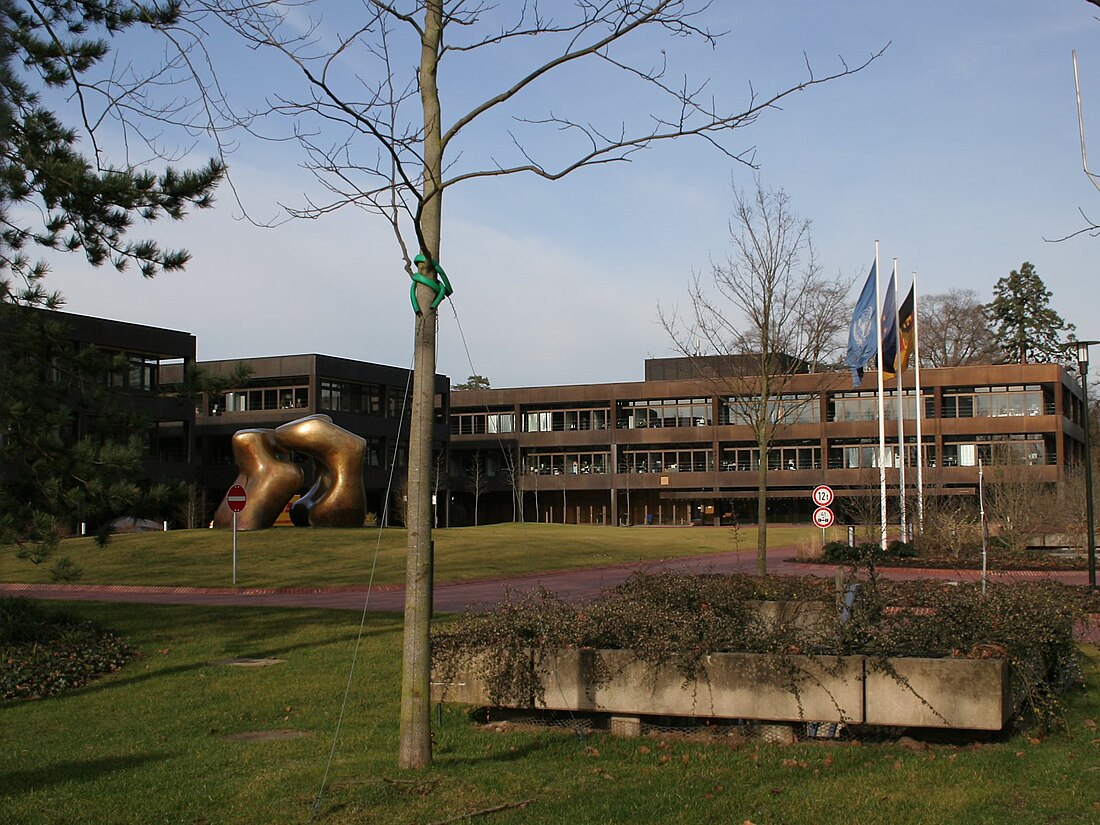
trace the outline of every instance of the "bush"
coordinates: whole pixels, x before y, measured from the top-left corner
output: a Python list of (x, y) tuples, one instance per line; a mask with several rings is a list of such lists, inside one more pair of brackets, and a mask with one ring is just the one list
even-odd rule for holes
[(885, 554), (887, 558), (915, 558), (917, 555), (917, 551), (914, 545), (903, 541), (895, 539), (889, 542)]
[(0, 672), (0, 700), (48, 697), (79, 687), (99, 676), (120, 669), (133, 654), (131, 648), (115, 634), (94, 624), (63, 613), (48, 612), (37, 604), (26, 599), (0, 598), (0, 659), (5, 663)]
[(857, 561), (859, 556), (859, 551), (857, 547), (850, 546), (846, 541), (833, 541), (824, 545), (823, 550), (823, 560), (830, 563), (848, 563)]

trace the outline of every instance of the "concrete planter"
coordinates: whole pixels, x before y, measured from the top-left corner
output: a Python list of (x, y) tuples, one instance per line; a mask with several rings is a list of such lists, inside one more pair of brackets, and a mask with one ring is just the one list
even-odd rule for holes
[[(697, 678), (686, 681), (674, 667), (652, 668), (625, 650), (569, 650), (539, 657), (534, 665), (544, 690), (542, 699), (513, 703), (509, 707), (608, 713), (618, 717), (659, 716), (742, 719), (781, 722), (816, 722), (1000, 730), (1015, 710), (1010, 697), (1008, 664), (1000, 659), (896, 658), (884, 670), (863, 656), (817, 657), (737, 653), (711, 654), (701, 662)], [(473, 664), (447, 684), (433, 684), (433, 697), (438, 701), (483, 705), (489, 703), (488, 690)]]
[(1011, 698), (1008, 662), (1002, 659), (895, 658), (887, 660), (894, 673), (873, 668), (868, 660), (865, 669), (865, 723), (877, 725), (958, 728), (1000, 731), (1015, 710)]

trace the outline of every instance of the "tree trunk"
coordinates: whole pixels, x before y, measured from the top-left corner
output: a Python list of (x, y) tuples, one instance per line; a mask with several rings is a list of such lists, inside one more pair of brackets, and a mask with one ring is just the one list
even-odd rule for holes
[[(409, 439), (408, 496), (406, 522), (408, 537), (399, 746), (399, 768), (418, 769), (431, 765), (430, 688), (430, 628), (433, 578), (433, 557), (431, 511), (432, 434), (434, 415), (437, 313), (430, 305), (436, 294), (429, 288), (417, 283), (417, 299), (422, 311), (415, 321), (413, 393)], [(429, 0), (426, 9), (420, 73), (421, 96), (424, 115), (424, 203), (419, 222), (426, 260), (418, 266), (421, 274), (432, 280), (437, 280), (432, 263), (438, 261), (441, 227), (442, 148), (437, 75), (439, 43), (442, 27), (442, 6), (440, 0)]]
[(756, 572), (760, 577), (767, 574), (767, 473), (768, 469), (767, 444), (759, 446), (760, 458), (758, 470), (758, 494), (757, 498), (758, 510), (758, 541)]

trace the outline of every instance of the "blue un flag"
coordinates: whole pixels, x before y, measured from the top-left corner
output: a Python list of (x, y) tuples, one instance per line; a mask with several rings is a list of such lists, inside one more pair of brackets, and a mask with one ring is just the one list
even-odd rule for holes
[(878, 324), (876, 295), (877, 261), (872, 265), (869, 275), (857, 301), (853, 314), (850, 328), (845, 363), (851, 369), (854, 387), (860, 387), (865, 366), (876, 355), (878, 340)]

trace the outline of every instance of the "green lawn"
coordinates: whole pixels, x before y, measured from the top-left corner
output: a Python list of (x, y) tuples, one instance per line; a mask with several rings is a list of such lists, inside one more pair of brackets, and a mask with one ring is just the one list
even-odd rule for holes
[[(423, 773), (403, 774), (395, 768), (400, 628), (395, 616), (369, 617), (331, 772), (316, 823), (437, 823), (496, 806), (530, 800), (525, 810), (507, 809), (473, 820), (488, 823), (796, 823), (1094, 823), (1100, 820), (1100, 656), (1090, 647), (1087, 674), (1092, 692), (1071, 696), (1067, 731), (1031, 742), (1026, 736), (978, 748), (937, 746), (918, 752), (891, 745), (809, 744), (785, 747), (651, 738), (627, 740), (536, 730), (487, 731), (470, 725), (461, 709), (446, 707), (435, 731), (435, 765)], [(142, 652), (124, 669), (66, 697), (0, 704), (0, 822), (34, 823), (306, 823), (325, 772), (358, 627), (358, 617), (337, 611), (210, 608), (85, 604), (69, 606), (118, 630)], [(309, 735), (280, 741), (230, 741), (230, 734), (281, 729)], [(282, 658), (286, 663), (264, 668), (237, 668), (216, 663), (237, 656)]]
[[(755, 558), (756, 528), (617, 528), (586, 526), (511, 523), (473, 528), (457, 528), (434, 530), (437, 581), (464, 580), (741, 550)], [(405, 582), (406, 532), (400, 529), (276, 529), (238, 533), (238, 585), (242, 587), (273, 587), (365, 585), (377, 555), (375, 584)], [(80, 583), (98, 584), (193, 586), (229, 586), (231, 582), (232, 532), (208, 529), (116, 535), (106, 547), (98, 547), (91, 538), (65, 539), (55, 557), (68, 556), (84, 570)], [(0, 582), (48, 582), (50, 561), (38, 567), (16, 558), (12, 548), (0, 549)], [(820, 541), (820, 531), (811, 527), (769, 527), (769, 546), (794, 546), (801, 542)]]

